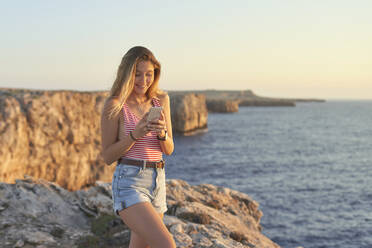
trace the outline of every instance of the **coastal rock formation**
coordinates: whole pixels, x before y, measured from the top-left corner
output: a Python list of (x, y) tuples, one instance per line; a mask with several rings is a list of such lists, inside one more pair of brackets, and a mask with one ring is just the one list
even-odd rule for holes
[[(187, 247), (210, 247), (209, 244), (213, 247), (280, 247), (261, 234), (260, 220), (262, 216), (262, 212), (258, 209), (258, 203), (253, 200), (247, 195), (238, 191), (229, 188), (207, 184), (195, 185), (191, 186), (186, 181), (173, 179), (167, 181), (167, 203), (168, 209), (167, 214), (174, 216), (183, 221), (183, 223), (178, 223), (170, 228), (173, 232), (181, 236), (189, 235), (192, 239), (186, 238), (182, 239)], [(198, 240), (205, 240), (206, 246), (196, 246), (195, 237)]]
[(207, 108), (209, 112), (219, 112), (221, 113), (238, 112), (239, 108), (239, 101), (233, 100), (215, 99), (207, 99)]
[[(0, 242), (3, 247), (72, 247), (127, 247), (130, 239), (130, 230), (112, 210), (111, 183), (97, 182), (93, 186), (86, 189), (72, 192), (66, 190), (54, 183), (43, 180), (27, 177), (22, 180), (17, 180), (15, 184), (0, 183)], [(262, 213), (258, 208), (258, 204), (245, 194), (228, 188), (206, 184), (192, 186), (182, 180), (171, 179), (167, 181), (167, 202), (168, 210), (164, 216), (164, 223), (175, 239), (178, 248), (195, 247), (201, 248), (248, 247), (260, 247), (273, 248), (279, 246), (270, 240), (261, 233), (260, 220)]]
[(169, 92), (171, 93), (186, 94), (193, 93), (198, 94), (202, 94), (206, 96), (207, 103), (212, 100), (229, 101), (238, 101), (240, 106), (261, 106), (265, 107), (276, 106), (285, 106), (283, 107), (291, 106), (295, 106), (297, 102), (325, 102), (325, 100), (312, 98), (308, 99), (286, 98), (280, 98), (264, 97), (256, 95), (252, 90), (195, 90), (193, 91), (181, 91)]
[(198, 131), (206, 131), (207, 129), (208, 109), (207, 111), (205, 96), (201, 94), (197, 94), (189, 93), (191, 94), (174, 93), (174, 92), (170, 94), (171, 110), (172, 122), (172, 126), (175, 132), (181, 133), (185, 135), (189, 135), (193, 134)]
[[(63, 187), (73, 191), (94, 184), (95, 180), (111, 181), (114, 166), (107, 166), (100, 155), (101, 145), (100, 116), (104, 101), (108, 94), (107, 92), (46, 91), (6, 89), (0, 89), (0, 181), (11, 182), (18, 178), (23, 178), (24, 174), (56, 182)], [(191, 133), (190, 131), (207, 127), (207, 114), (204, 97), (190, 94), (171, 97), (172, 121), (175, 127), (175, 131)]]
[[(252, 106), (256, 107), (261, 106), (265, 107), (274, 106), (295, 106), (295, 100), (287, 99), (275, 98), (263, 97), (256, 95), (253, 91), (249, 90), (240, 91), (209, 90), (201, 90), (199, 91), (174, 91), (169, 93), (174, 94), (186, 94), (195, 93), (205, 95), (206, 99), (207, 107), (209, 112), (238, 112), (239, 106)], [(306, 98), (302, 100), (307, 101)]]
[(93, 184), (97, 180), (110, 180), (113, 167), (105, 166), (103, 160), (99, 154), (101, 149), (100, 132), (100, 116), (106, 94), (102, 92), (89, 93), (85, 92), (58, 91), (1, 91), (0, 100), (0, 181), (13, 183), (16, 178), (22, 178), (25, 174), (55, 182), (67, 189), (74, 190)]

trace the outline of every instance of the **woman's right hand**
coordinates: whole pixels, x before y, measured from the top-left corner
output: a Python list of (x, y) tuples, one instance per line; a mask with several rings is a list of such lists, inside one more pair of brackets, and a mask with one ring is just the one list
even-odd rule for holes
[(144, 136), (151, 131), (148, 127), (148, 123), (147, 119), (149, 112), (147, 112), (137, 124), (135, 128), (132, 132), (133, 136), (137, 139), (138, 139)]

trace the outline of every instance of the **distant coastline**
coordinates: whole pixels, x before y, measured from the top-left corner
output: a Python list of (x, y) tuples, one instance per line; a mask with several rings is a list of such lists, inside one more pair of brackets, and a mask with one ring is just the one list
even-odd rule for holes
[(284, 106), (286, 107), (291, 106), (295, 106), (297, 102), (315, 102), (319, 103), (326, 102), (326, 99), (308, 98), (277, 98), (260, 96), (256, 94), (251, 90), (189, 90), (185, 91), (168, 91), (170, 95), (178, 95), (194, 93), (195, 94), (201, 94), (205, 95), (207, 103), (209, 102), (224, 101), (230, 101), (235, 102), (239, 106), (268, 106), (266, 107), (279, 106), (277, 107)]

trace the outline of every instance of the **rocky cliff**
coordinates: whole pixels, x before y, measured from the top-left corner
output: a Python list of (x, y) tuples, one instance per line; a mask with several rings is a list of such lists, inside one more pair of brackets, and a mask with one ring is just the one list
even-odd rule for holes
[(207, 108), (209, 112), (229, 113), (234, 112), (238, 112), (239, 108), (239, 101), (234, 100), (216, 99), (207, 99)]
[(188, 94), (192, 93), (205, 95), (208, 106), (208, 110), (211, 112), (236, 112), (236, 107), (232, 106), (231, 102), (237, 102), (239, 106), (264, 106), (262, 107), (281, 106), (287, 107), (290, 106), (295, 106), (297, 102), (323, 102), (326, 100), (313, 98), (309, 99), (287, 98), (280, 98), (266, 97), (260, 96), (256, 94), (251, 90), (194, 90), (192, 91), (172, 91), (169, 93), (176, 94)]
[[(1, 247), (95, 247), (128, 247), (130, 236), (130, 230), (112, 210), (111, 183), (96, 182), (95, 186), (82, 190), (70, 192), (55, 184), (44, 180), (28, 177), (22, 180), (17, 180), (15, 184), (0, 183), (0, 241)], [(247, 195), (228, 188), (206, 184), (192, 186), (181, 180), (167, 180), (167, 202), (168, 210), (164, 216), (164, 223), (175, 239), (178, 248), (188, 248), (192, 247), (203, 248), (227, 248), (246, 247), (275, 248), (280, 247), (261, 233), (260, 219), (262, 214), (258, 208), (258, 204)]]
[(67, 189), (74, 190), (92, 184), (97, 180), (108, 180), (111, 176), (113, 168), (104, 165), (103, 159), (99, 156), (101, 147), (100, 134), (100, 115), (105, 96), (105, 92), (88, 93), (84, 92), (56, 91), (1, 91), (0, 100), (0, 181), (13, 182), (17, 178), (22, 178), (26, 174), (56, 182)]
[[(16, 178), (23, 178), (24, 174), (56, 182), (63, 187), (73, 191), (94, 184), (95, 180), (110, 181), (114, 168), (105, 165), (100, 155), (101, 145), (100, 122), (100, 116), (104, 101), (107, 96), (107, 92), (43, 91), (30, 90), (0, 89), (0, 181), (13, 183)], [(207, 113), (203, 96), (197, 96), (193, 94), (171, 97), (172, 121), (176, 132), (186, 133), (207, 127)]]
[(171, 108), (172, 126), (175, 131), (181, 133), (185, 135), (190, 135), (200, 131), (207, 131), (207, 126), (208, 112), (206, 104), (206, 99), (204, 95), (200, 94), (196, 94), (190, 93), (186, 94), (182, 93), (176, 93), (174, 92), (169, 94), (170, 96)]

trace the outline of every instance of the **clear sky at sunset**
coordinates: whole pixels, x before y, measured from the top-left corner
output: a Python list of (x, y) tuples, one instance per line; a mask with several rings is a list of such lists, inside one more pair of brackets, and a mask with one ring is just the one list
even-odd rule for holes
[(339, 0), (319, 0), (207, 1), (86, 1), (49, 1), (34, 0), (30, 1), (1, 1), (0, 16), (1, 41), (0, 46), (0, 87), (43, 89), (109, 90), (122, 57), (129, 48), (136, 45), (146, 46), (151, 49), (162, 65), (161, 87), (167, 90), (221, 89), (241, 90), (250, 89), (261, 96), (286, 97), (310, 97), (330, 99), (372, 99), (372, 0), (343, 1)]

